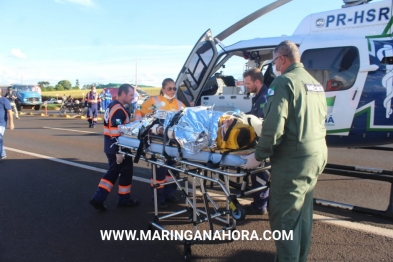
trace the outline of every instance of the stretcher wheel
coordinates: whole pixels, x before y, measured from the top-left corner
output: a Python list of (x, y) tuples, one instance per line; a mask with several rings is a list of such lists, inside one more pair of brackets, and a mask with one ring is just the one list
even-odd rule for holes
[(230, 212), (232, 217), (237, 221), (243, 221), (245, 219), (246, 215), (246, 211), (244, 207), (240, 204), (238, 203), (234, 203), (234, 204), (236, 208), (235, 210), (231, 209)]

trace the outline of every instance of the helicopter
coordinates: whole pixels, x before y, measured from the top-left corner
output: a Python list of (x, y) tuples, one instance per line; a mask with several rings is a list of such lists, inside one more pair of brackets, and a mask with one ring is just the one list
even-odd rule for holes
[(362, 147), (389, 144), (393, 143), (393, 45), (392, 24), (393, 0), (385, 0), (369, 3), (373, 0), (343, 0), (344, 4), (340, 9), (312, 14), (305, 17), (291, 36), (260, 38), (239, 41), (231, 45), (225, 46), (222, 41), (241, 28), (267, 13), (291, 1), (292, 0), (277, 0), (242, 19), (215, 37), (208, 29), (200, 38), (189, 55), (176, 80), (177, 96), (187, 107), (189, 104), (211, 106), (223, 110), (239, 109), (244, 112), (249, 112), (251, 108), (251, 98), (236, 86), (236, 81), (232, 75), (224, 75), (220, 70), (245, 64), (243, 70), (253, 67), (259, 68), (264, 74), (265, 83), (268, 87), (274, 79), (271, 63), (274, 49), (281, 41), (289, 40), (298, 45), (302, 62), (306, 70), (324, 86), (328, 113), (325, 124), (327, 131), (327, 145), (335, 147)]

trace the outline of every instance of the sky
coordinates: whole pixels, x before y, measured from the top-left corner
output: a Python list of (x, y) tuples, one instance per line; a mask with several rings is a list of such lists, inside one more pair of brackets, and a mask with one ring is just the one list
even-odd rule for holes
[[(203, 0), (193, 1), (168, 0), (164, 1), (109, 0), (0, 0), (0, 15), (0, 85), (7, 85), (13, 83), (35, 84), (41, 81), (47, 81), (54, 87), (60, 80), (69, 80), (74, 86), (78, 78), (80, 86), (93, 83), (135, 83), (136, 74), (138, 84), (153, 86), (160, 86), (163, 79), (169, 77), (175, 79), (197, 40), (207, 29), (211, 29), (213, 36), (260, 8), (275, 1), (272, 0), (222, 1)], [(287, 4), (261, 17), (224, 40), (224, 45), (230, 45), (239, 41), (261, 37), (271, 37), (292, 34), (303, 18), (310, 14), (342, 8), (343, 0), (293, 0)], [(239, 76), (243, 69), (242, 63), (239, 67)]]

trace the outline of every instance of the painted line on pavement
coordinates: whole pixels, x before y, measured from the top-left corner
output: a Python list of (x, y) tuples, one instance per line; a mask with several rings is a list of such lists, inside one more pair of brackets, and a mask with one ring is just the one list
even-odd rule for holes
[[(106, 173), (108, 171), (105, 169), (103, 169), (90, 166), (69, 161), (56, 158), (39, 154), (34, 153), (16, 149), (7, 147), (3, 147), (7, 150), (15, 152), (32, 156), (45, 159), (56, 162), (68, 165), (98, 172), (102, 173)], [(133, 176), (133, 179), (150, 184), (150, 179), (143, 178), (141, 177)]]
[(83, 133), (98, 134), (102, 134), (99, 132), (93, 132), (87, 131), (75, 130), (71, 129), (59, 128), (45, 127), (41, 127), (44, 129), (51, 129), (56, 130), (67, 131), (76, 132)]
[(322, 222), (335, 225), (338, 226), (361, 231), (370, 233), (386, 237), (393, 238), (393, 230), (374, 226), (365, 224), (362, 224), (357, 222), (353, 222), (345, 220), (329, 217), (324, 216), (316, 214), (313, 214), (313, 217), (314, 221)]
[[(393, 230), (359, 223), (357, 222), (353, 222), (341, 219), (314, 214), (313, 217), (314, 221), (332, 224), (336, 226), (341, 226), (350, 229), (366, 232), (386, 237), (393, 238)], [(69, 161), (56, 158), (34, 153), (16, 149), (7, 147), (3, 147), (7, 150), (36, 157), (41, 158), (60, 163), (102, 173), (106, 173), (107, 170), (90, 166)], [(136, 176), (133, 176), (133, 180), (151, 184), (150, 179), (148, 179)], [(220, 198), (225, 199), (223, 195), (215, 193), (209, 192), (211, 196)], [(251, 203), (251, 200), (242, 199), (238, 199), (240, 203), (247, 204)]]
[[(320, 215), (314, 213), (313, 218), (314, 222), (321, 222), (335, 225), (336, 226), (344, 227), (350, 229), (361, 231), (378, 235), (386, 237), (393, 238), (393, 230), (360, 223), (358, 222), (353, 222), (337, 218)], [(209, 194), (216, 199), (224, 200), (227, 198), (222, 195), (215, 193), (209, 192)], [(242, 204), (249, 204), (253, 201), (245, 199), (237, 199)], [(198, 192), (196, 194), (202, 196), (202, 193)]]

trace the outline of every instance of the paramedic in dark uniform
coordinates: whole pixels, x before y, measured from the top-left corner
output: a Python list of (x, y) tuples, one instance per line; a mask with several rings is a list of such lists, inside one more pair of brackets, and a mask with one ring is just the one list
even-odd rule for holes
[(104, 151), (108, 159), (109, 169), (99, 182), (98, 187), (91, 200), (90, 199), (90, 204), (100, 211), (106, 211), (106, 208), (103, 203), (106, 199), (117, 179), (119, 176), (118, 195), (119, 193), (118, 207), (134, 207), (139, 205), (139, 201), (130, 198), (131, 188), (133, 173), (133, 162), (132, 157), (122, 155), (118, 153), (118, 146), (113, 144), (115, 142), (113, 138), (120, 136), (117, 125), (129, 123), (129, 113), (124, 107), (125, 104), (129, 104), (133, 98), (134, 92), (134, 87), (128, 84), (124, 84), (119, 87), (117, 99), (108, 105), (104, 117)]
[(277, 251), (275, 261), (306, 261), (310, 249), (313, 217), (313, 194), (317, 179), (325, 167), (327, 160), (327, 154), (325, 121), (327, 113), (326, 99), (323, 87), (305, 70), (300, 58), (298, 47), (290, 41), (284, 41), (275, 48), (273, 55), (274, 72), (277, 76), (268, 90), (268, 101), (264, 108), (264, 120), (262, 130), (262, 135), (256, 148), (255, 154), (249, 155), (245, 168), (255, 168), (264, 159), (270, 156), (271, 166), (271, 178), (269, 216), (271, 230), (286, 231), (288, 235), (293, 229), (293, 240), (275, 240)]
[(92, 86), (90, 92), (88, 92), (85, 98), (85, 99), (87, 103), (88, 110), (87, 112), (87, 116), (90, 128), (95, 128), (96, 124), (97, 124), (98, 104), (98, 95), (96, 92), (96, 87), (94, 86)]
[[(247, 113), (253, 115), (259, 118), (263, 118), (263, 108), (267, 100), (267, 93), (268, 89), (264, 82), (264, 78), (261, 71), (257, 68), (253, 68), (243, 73), (244, 82), (245, 86), (250, 93), (254, 93), (255, 95), (252, 99), (252, 105), (251, 112)], [(245, 206), (247, 214), (259, 214), (263, 215), (267, 212), (267, 208), (269, 193), (269, 189), (264, 189), (266, 190), (259, 191), (252, 194), (253, 198), (253, 202), (249, 205)], [(252, 189), (265, 185), (269, 178), (266, 172), (262, 172), (255, 174), (251, 175)]]

